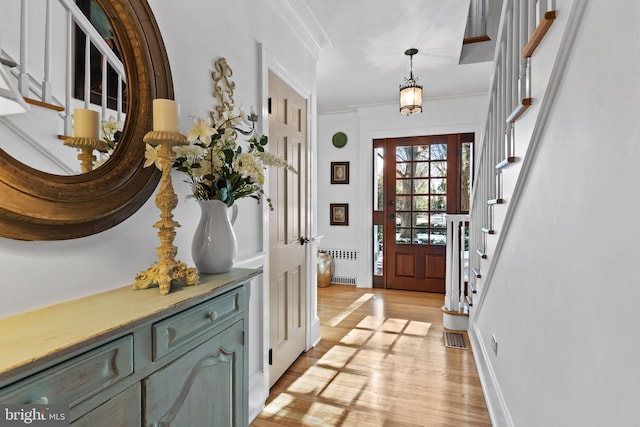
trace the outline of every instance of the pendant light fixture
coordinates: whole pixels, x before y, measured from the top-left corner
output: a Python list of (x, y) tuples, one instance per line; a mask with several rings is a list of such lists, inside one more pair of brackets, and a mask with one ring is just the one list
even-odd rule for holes
[(418, 50), (414, 48), (409, 48), (404, 53), (410, 57), (410, 75), (408, 79), (405, 78), (405, 83), (400, 86), (400, 112), (404, 114), (409, 115), (420, 112), (422, 112), (422, 86), (416, 83), (417, 79), (413, 77), (412, 66), (413, 64), (412, 59), (413, 55), (417, 54)]

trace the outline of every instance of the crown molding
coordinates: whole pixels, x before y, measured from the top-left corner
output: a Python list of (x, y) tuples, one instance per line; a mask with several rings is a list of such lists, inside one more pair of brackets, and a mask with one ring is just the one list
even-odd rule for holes
[(290, 27), (304, 46), (313, 56), (317, 61), (321, 49), (328, 47), (333, 49), (333, 44), (313, 13), (308, 5), (306, 1), (280, 0), (273, 0), (271, 3), (273, 7)]

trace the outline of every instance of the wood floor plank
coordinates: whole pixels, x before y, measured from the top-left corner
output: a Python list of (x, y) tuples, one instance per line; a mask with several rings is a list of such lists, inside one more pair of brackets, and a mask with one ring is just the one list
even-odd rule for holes
[(314, 348), (300, 356), (272, 388), (264, 410), (250, 426), (255, 427), (302, 426), (412, 426), (491, 426), (482, 390), (471, 350), (453, 349), (444, 346), (441, 307), (443, 303), (443, 295), (416, 292), (374, 289), (364, 289), (342, 286), (318, 288), (318, 314), (320, 319), (322, 341)]

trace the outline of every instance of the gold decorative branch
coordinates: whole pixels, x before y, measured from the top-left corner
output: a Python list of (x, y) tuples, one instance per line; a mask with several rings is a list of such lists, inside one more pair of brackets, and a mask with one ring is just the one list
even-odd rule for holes
[(215, 114), (212, 110), (212, 120), (215, 122), (223, 119), (223, 113), (232, 111), (234, 107), (235, 103), (233, 96), (235, 86), (235, 82), (231, 81), (230, 78), (233, 74), (233, 72), (227, 63), (226, 58), (219, 58), (215, 64), (215, 69), (212, 73), (212, 77), (214, 81), (214, 89), (213, 96), (219, 100), (218, 104), (215, 108)]

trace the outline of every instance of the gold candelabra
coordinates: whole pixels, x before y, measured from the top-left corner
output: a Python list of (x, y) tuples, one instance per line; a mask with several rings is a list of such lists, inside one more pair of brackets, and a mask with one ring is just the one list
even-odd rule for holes
[(92, 171), (97, 158), (93, 154), (93, 150), (98, 150), (105, 151), (110, 148), (105, 141), (96, 138), (80, 137), (69, 137), (64, 140), (63, 144), (71, 147), (78, 148), (80, 151), (77, 156), (78, 160), (80, 160), (81, 170), (82, 173), (86, 173)]
[(99, 138), (99, 115), (97, 111), (86, 109), (75, 109), (73, 114), (74, 120), (74, 136), (67, 138), (63, 141), (64, 145), (79, 149), (80, 151), (77, 157), (80, 162), (82, 173), (92, 172), (96, 158), (93, 154), (93, 150), (107, 151), (109, 148), (108, 144)]
[(137, 274), (132, 289), (145, 289), (155, 284), (159, 286), (161, 296), (169, 293), (173, 281), (177, 281), (187, 285), (197, 285), (200, 281), (195, 267), (188, 268), (185, 263), (174, 260), (178, 250), (173, 244), (176, 233), (175, 228), (181, 225), (174, 220), (172, 212), (178, 205), (178, 198), (173, 189), (171, 177), (171, 168), (175, 159), (174, 146), (188, 144), (186, 137), (178, 132), (155, 130), (146, 134), (144, 138), (145, 142), (158, 147), (158, 156), (162, 172), (160, 187), (155, 199), (156, 205), (161, 211), (160, 220), (155, 223), (153, 227), (158, 229), (158, 235), (162, 245), (156, 249), (158, 261), (146, 270)]

